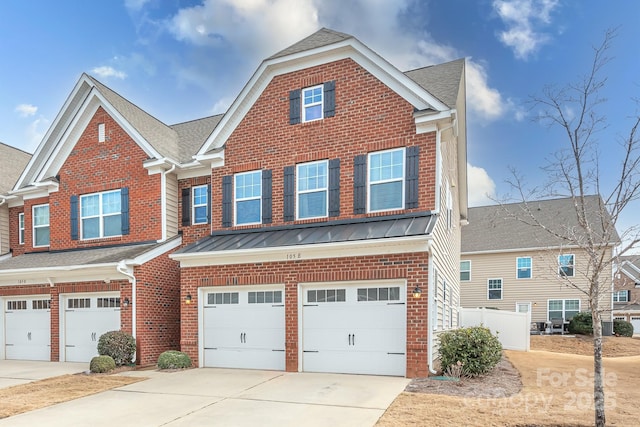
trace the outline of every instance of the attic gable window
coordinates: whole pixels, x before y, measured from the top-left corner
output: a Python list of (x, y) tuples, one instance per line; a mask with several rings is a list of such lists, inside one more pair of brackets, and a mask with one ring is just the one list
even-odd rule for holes
[(329, 81), (319, 85), (290, 91), (289, 96), (289, 124), (295, 124), (309, 122), (331, 117), (335, 116), (335, 81)]
[(105, 124), (103, 123), (99, 123), (98, 126), (98, 142), (105, 142), (106, 138), (105, 133)]
[(323, 85), (319, 85), (311, 88), (303, 89), (302, 93), (303, 97), (303, 107), (302, 112), (303, 114), (302, 121), (305, 122), (322, 119), (323, 117)]

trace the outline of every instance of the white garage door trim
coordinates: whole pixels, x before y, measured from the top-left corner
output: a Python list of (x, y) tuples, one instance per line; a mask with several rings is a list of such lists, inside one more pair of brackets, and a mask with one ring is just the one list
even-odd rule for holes
[[(390, 280), (311, 283), (300, 283), (298, 289), (298, 368), (300, 372), (307, 371), (402, 376), (406, 376), (406, 353), (407, 319), (406, 310), (406, 280)], [(323, 314), (317, 312), (317, 318), (310, 310), (305, 315), (305, 310), (319, 309), (322, 303), (308, 301), (308, 290), (336, 290), (330, 297), (337, 302), (326, 302), (337, 309), (333, 314), (343, 311), (348, 316), (351, 307), (365, 317), (365, 323), (380, 321), (390, 322), (368, 330), (357, 322), (364, 322), (362, 317), (354, 318), (350, 326), (347, 319), (337, 323), (334, 329), (337, 338), (329, 345), (330, 336), (328, 331), (324, 331), (320, 328), (313, 328), (314, 324), (322, 325), (325, 321), (319, 321)], [(359, 289), (377, 293), (373, 297), (358, 296)], [(389, 296), (390, 288), (399, 288), (399, 298), (395, 299)], [(320, 342), (335, 348), (322, 350)], [(306, 331), (307, 326), (314, 329), (316, 335), (312, 339), (311, 330)], [(390, 338), (384, 341), (377, 334), (385, 334)], [(327, 359), (322, 358), (323, 351)], [(344, 303), (344, 307), (337, 305)]]
[(630, 323), (633, 325), (634, 329), (633, 334), (636, 335), (640, 334), (640, 316), (638, 315), (631, 315), (630, 318)]
[[(199, 366), (204, 367), (285, 370), (286, 364), (285, 340), (286, 334), (285, 311), (285, 288), (283, 284), (265, 285), (225, 286), (198, 288)], [(212, 323), (218, 321), (229, 322), (228, 325), (239, 325), (224, 329), (216, 336)], [(251, 312), (256, 316), (246, 316)], [(223, 317), (216, 320), (215, 315)], [(212, 295), (211, 303), (207, 298)], [(221, 300), (214, 302), (214, 297)], [(214, 335), (208, 335), (208, 331)]]
[[(17, 360), (30, 360), (51, 361), (51, 330), (50, 295), (35, 295), (7, 297), (1, 300), (2, 306), (0, 324), (2, 328), (2, 358)], [(12, 324), (17, 321), (17, 325)]]
[[(70, 324), (67, 317), (69, 313), (68, 300), (72, 299), (78, 302), (77, 307), (73, 310), (83, 310), (84, 300), (90, 300), (90, 308), (91, 312), (100, 315), (98, 321), (90, 321), (83, 324), (89, 327), (86, 332), (87, 339), (94, 343), (96, 347), (100, 336), (104, 333), (113, 330), (120, 330), (121, 326), (120, 303), (120, 292), (96, 292), (94, 293), (74, 293), (60, 294), (59, 299), (59, 323), (60, 338), (59, 353), (61, 362), (68, 361), (88, 362), (91, 360), (81, 360), (76, 357), (67, 355), (67, 348), (76, 344), (68, 343), (68, 337)], [(102, 299), (100, 306), (97, 305), (98, 299)], [(94, 354), (97, 355), (97, 349)]]

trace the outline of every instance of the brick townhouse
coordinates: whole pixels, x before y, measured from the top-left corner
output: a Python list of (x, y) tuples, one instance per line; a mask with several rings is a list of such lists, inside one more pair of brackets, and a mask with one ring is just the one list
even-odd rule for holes
[(95, 352), (95, 339), (106, 330), (121, 328), (137, 336), (139, 364), (153, 363), (163, 349), (179, 348), (190, 355), (197, 366), (421, 376), (433, 369), (438, 333), (456, 326), (459, 297), (460, 226), (466, 219), (466, 113), (464, 59), (403, 73), (351, 35), (323, 29), (263, 61), (225, 114), (167, 126), (90, 76), (82, 75), (15, 187), (4, 196), (9, 206), (12, 254), (0, 260), (0, 292), (5, 330), (0, 357), (53, 360), (88, 360)]

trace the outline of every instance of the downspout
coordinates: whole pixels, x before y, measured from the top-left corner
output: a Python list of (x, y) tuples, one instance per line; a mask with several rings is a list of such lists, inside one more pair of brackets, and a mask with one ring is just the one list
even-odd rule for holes
[(162, 172), (162, 180), (161, 184), (162, 190), (161, 194), (162, 200), (161, 206), (162, 224), (162, 241), (165, 241), (167, 238), (167, 192), (166, 185), (167, 175), (175, 170), (176, 166), (174, 163), (169, 170)]
[(435, 309), (434, 280), (433, 246), (433, 240), (429, 239), (427, 242), (427, 251), (429, 255), (428, 272), (428, 309), (427, 313), (428, 319), (427, 323), (428, 329), (428, 369), (431, 374), (436, 375), (437, 373), (433, 368), (433, 327), (432, 323), (433, 315), (433, 310)]
[(116, 267), (117, 271), (127, 277), (132, 285), (132, 299), (131, 303), (132, 327), (132, 337), (136, 338), (137, 325), (136, 314), (137, 309), (136, 298), (137, 293), (136, 288), (137, 281), (133, 273), (130, 273), (125, 261), (120, 261)]

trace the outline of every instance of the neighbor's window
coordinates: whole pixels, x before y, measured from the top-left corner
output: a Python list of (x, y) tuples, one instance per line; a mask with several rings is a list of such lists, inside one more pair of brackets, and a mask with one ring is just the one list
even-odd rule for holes
[(557, 319), (561, 318), (568, 322), (576, 314), (580, 311), (580, 300), (576, 299), (568, 299), (564, 300), (561, 299), (557, 300), (548, 300), (548, 320)]
[(82, 239), (90, 239), (117, 236), (122, 235), (121, 189), (116, 190), (80, 196), (80, 207), (82, 234)]
[(528, 279), (532, 277), (532, 257), (517, 257), (517, 279)]
[(33, 226), (33, 246), (36, 247), (48, 246), (50, 241), (49, 207), (49, 204), (43, 205), (33, 206), (32, 210)]
[(628, 299), (629, 294), (627, 290), (620, 290), (622, 291), (613, 292), (613, 302), (629, 302), (629, 297)]
[(236, 225), (257, 224), (261, 222), (261, 217), (262, 177), (262, 171), (255, 171), (251, 172), (241, 173), (235, 175), (235, 219)]
[(368, 192), (370, 212), (400, 209), (404, 209), (404, 195), (405, 169), (404, 165), (405, 157), (405, 150), (403, 148), (379, 152), (369, 153), (368, 166), (369, 170), (368, 179), (369, 190)]
[(193, 224), (202, 224), (208, 222), (207, 216), (208, 200), (208, 185), (203, 185), (201, 186), (196, 186), (192, 188), (192, 212)]
[(460, 280), (463, 281), (470, 281), (471, 277), (471, 261), (467, 260), (460, 262)]
[(323, 117), (323, 85), (313, 86), (302, 90), (302, 100), (303, 104), (302, 113), (302, 121), (305, 122), (322, 119)]
[(574, 255), (570, 254), (571, 255), (559, 255), (558, 259), (559, 267), (559, 275), (565, 277), (574, 277)]
[(19, 232), (19, 244), (24, 244), (25, 234), (25, 232), (24, 213), (19, 213), (18, 217), (19, 227), (18, 226)]
[(488, 300), (498, 300), (502, 299), (502, 279), (488, 279)]
[(297, 218), (300, 219), (327, 217), (328, 195), (328, 161), (319, 161), (297, 165)]

